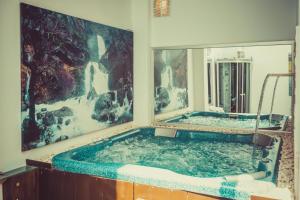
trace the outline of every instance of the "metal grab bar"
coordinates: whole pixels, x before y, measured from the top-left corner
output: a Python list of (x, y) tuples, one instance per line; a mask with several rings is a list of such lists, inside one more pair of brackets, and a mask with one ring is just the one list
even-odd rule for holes
[(263, 83), (262, 89), (260, 97), (258, 109), (256, 122), (255, 133), (256, 134), (258, 130), (260, 121), (260, 117), (261, 113), (263, 99), (267, 82), (270, 76), (271, 77), (277, 77), (277, 79), (274, 87), (273, 94), (271, 109), (271, 111), (270, 115), (272, 115), (274, 99), (275, 95), (275, 91), (276, 91), (277, 84), (279, 77), (294, 77), (295, 75), (295, 73), (270, 73), (269, 75), (268, 73)]
[(278, 76), (277, 76), (274, 87), (273, 91), (272, 100), (270, 112), (269, 119), (269, 125), (271, 125), (272, 118), (272, 114), (273, 110), (274, 102), (276, 91), (277, 85), (280, 77)]

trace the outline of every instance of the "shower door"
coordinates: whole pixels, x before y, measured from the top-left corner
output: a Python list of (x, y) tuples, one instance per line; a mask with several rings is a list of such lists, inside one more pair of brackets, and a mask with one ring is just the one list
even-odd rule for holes
[(219, 59), (216, 63), (215, 75), (216, 79), (216, 105), (223, 108), (225, 112), (242, 113), (248, 113), (250, 105), (250, 69), (251, 61), (220, 61)]

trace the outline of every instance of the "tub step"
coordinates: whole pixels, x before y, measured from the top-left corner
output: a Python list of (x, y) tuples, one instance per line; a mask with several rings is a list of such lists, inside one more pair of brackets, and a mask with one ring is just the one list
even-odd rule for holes
[(156, 128), (155, 131), (155, 136), (159, 136), (168, 137), (174, 138), (176, 134), (176, 131), (178, 130), (174, 129), (160, 128)]

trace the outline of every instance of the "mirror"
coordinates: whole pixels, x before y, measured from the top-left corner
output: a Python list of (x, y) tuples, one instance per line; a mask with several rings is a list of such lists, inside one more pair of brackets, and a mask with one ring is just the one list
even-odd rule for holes
[(187, 59), (187, 49), (180, 49), (178, 50), (156, 50), (154, 53), (154, 73), (155, 103), (155, 114), (173, 111), (188, 107), (188, 89), (187, 85), (188, 81), (187, 66), (188, 66)]
[[(202, 128), (243, 129), (252, 131), (257, 127), (261, 129), (284, 131), (288, 129), (288, 123), (291, 119), (292, 113), (293, 75), (294, 70), (293, 59), (293, 45), (289, 44), (271, 45), (262, 46), (254, 45), (235, 47), (222, 47), (190, 49), (186, 48), (178, 49), (155, 49), (153, 54), (154, 56), (154, 102), (155, 124), (172, 126), (185, 125), (185, 127)], [(262, 102), (260, 119), (257, 125), (257, 115), (263, 83), (268, 74), (276, 74), (267, 80)]]

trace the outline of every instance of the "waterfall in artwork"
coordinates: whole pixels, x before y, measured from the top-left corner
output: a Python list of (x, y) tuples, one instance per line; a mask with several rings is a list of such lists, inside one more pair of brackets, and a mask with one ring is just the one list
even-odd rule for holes
[(100, 70), (99, 65), (98, 63), (90, 61), (87, 65), (85, 69), (85, 94), (87, 97), (89, 93), (93, 90), (95, 90), (96, 94), (99, 95), (103, 93), (105, 93), (109, 91), (108, 84), (108, 74), (105, 73)]
[(24, 100), (27, 104), (29, 101), (29, 92), (30, 82), (31, 76), (29, 72), (30, 71), (26, 71), (26, 82), (25, 89)]

